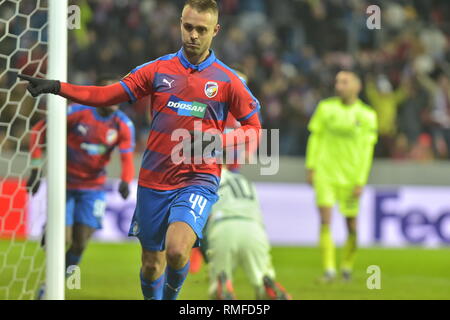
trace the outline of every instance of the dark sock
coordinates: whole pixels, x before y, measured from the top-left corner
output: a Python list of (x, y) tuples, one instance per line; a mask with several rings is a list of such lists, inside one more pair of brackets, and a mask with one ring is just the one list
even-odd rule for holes
[(73, 265), (77, 265), (80, 263), (81, 259), (81, 255), (76, 255), (72, 253), (69, 251), (67, 251), (66, 254), (65, 262), (66, 264), (66, 278), (69, 274), (67, 272), (69, 266)]
[(183, 284), (187, 276), (189, 270), (190, 262), (188, 262), (184, 267), (178, 270), (173, 269), (169, 266), (166, 267), (166, 279), (164, 287), (163, 300), (176, 300)]
[(69, 251), (67, 251), (66, 254), (66, 260), (65, 258), (66, 264), (66, 268), (71, 265), (77, 265), (79, 264), (81, 259), (81, 255), (76, 255), (72, 253)]
[(144, 298), (144, 300), (161, 300), (163, 295), (164, 275), (165, 274), (162, 275), (157, 279), (153, 281), (148, 280), (144, 278), (142, 271), (141, 270), (140, 275), (141, 287)]

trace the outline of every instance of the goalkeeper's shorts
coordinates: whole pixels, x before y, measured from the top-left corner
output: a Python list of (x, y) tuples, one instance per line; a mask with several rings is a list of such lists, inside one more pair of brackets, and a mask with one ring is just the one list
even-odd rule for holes
[(203, 236), (203, 231), (213, 204), (218, 200), (217, 193), (206, 187), (194, 185), (178, 189), (172, 190), (159, 190), (138, 186), (136, 209), (134, 213), (128, 235), (137, 237), (143, 248), (149, 251), (161, 251), (165, 250), (165, 240), (168, 227), (171, 223), (178, 222), (183, 222), (189, 225), (193, 230), (197, 236), (197, 240), (194, 246), (198, 247)]
[(333, 207), (337, 203), (339, 207), (339, 211), (346, 217), (354, 217), (358, 215), (359, 209), (359, 198), (353, 196), (355, 186), (349, 185), (341, 185), (335, 184), (325, 180), (318, 179), (314, 179), (314, 187), (316, 199), (316, 203), (318, 207)]
[(270, 253), (270, 245), (265, 231), (262, 225), (252, 220), (233, 218), (221, 220), (208, 227), (207, 232), (208, 247), (207, 254), (209, 259), (210, 287), (210, 294), (215, 292), (217, 284), (217, 277), (223, 272), (226, 274), (228, 279), (232, 280), (234, 271), (238, 266), (242, 267), (250, 282), (255, 289), (260, 289), (264, 287), (263, 278), (267, 276), (273, 279), (275, 278), (275, 271), (272, 264)]

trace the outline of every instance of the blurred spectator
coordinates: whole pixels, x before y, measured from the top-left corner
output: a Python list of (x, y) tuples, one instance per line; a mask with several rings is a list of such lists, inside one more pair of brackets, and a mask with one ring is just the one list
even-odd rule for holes
[(375, 150), (375, 155), (379, 157), (391, 157), (394, 155), (396, 142), (395, 139), (397, 131), (396, 124), (398, 108), (407, 98), (407, 92), (405, 88), (401, 87), (395, 90), (386, 75), (380, 74), (376, 80), (368, 76), (366, 82), (365, 91), (370, 105), (374, 108), (377, 113), (378, 118), (378, 130), (379, 134), (378, 143)]
[(419, 142), (420, 135), (425, 131), (425, 123), (424, 116), (428, 109), (428, 105), (429, 97), (426, 91), (419, 83), (417, 79), (411, 77), (405, 80), (405, 84), (408, 88), (408, 95), (400, 107), (398, 117), (398, 131), (406, 136), (407, 142), (407, 148), (408, 152), (412, 151)]
[(434, 144), (433, 145), (437, 155), (443, 158), (446, 157), (450, 158), (450, 84), (449, 77), (443, 72), (438, 72), (436, 76), (436, 82), (430, 77), (425, 74), (420, 74), (418, 78), (425, 88), (427, 88), (431, 96), (431, 101), (432, 105), (431, 110), (431, 118), (433, 125), (432, 131)]
[[(222, 7), (220, 21), (223, 27), (214, 43), (215, 54), (227, 64), (240, 66), (249, 79), (248, 85), (261, 102), (264, 127), (280, 129), (280, 152), (286, 155), (305, 155), (306, 126), (318, 100), (333, 95), (334, 74), (341, 68), (351, 68), (364, 76), (370, 74), (384, 75), (384, 80), (374, 79), (368, 86), (366, 98), (379, 114), (380, 138), (377, 148), (378, 155), (403, 158), (427, 159), (434, 156), (428, 152), (432, 145), (436, 156), (443, 157), (450, 154), (450, 118), (448, 88), (450, 52), (449, 40), (450, 30), (450, 0), (385, 0), (217, 0)], [(84, 0), (70, 2), (81, 6), (83, 30), (69, 32), (69, 81), (82, 84), (94, 84), (98, 75), (105, 73), (123, 76), (135, 67), (165, 54), (177, 51), (180, 47), (179, 26), (180, 10), (185, 0)], [(45, 45), (37, 46), (30, 58), (25, 50), (14, 53), (10, 66), (0, 57), (0, 71), (16, 67), (15, 71), (0, 75), (0, 84), (3, 89), (11, 88), (16, 81), (15, 76), (19, 69), (45, 74)], [(142, 100), (135, 107), (123, 106), (124, 110), (136, 122), (138, 145), (144, 146), (149, 121), (146, 115), (148, 102)], [(20, 38), (7, 38), (1, 41), (0, 54), (8, 54), (20, 47), (32, 47), (39, 37), (37, 32), (26, 31)], [(382, 26), (380, 30), (369, 30), (366, 26), (366, 7), (373, 4), (380, 5), (382, 12)], [(9, 24), (9, 32), (19, 36), (26, 26), (21, 19), (14, 19)], [(36, 28), (42, 27), (46, 20), (45, 11), (39, 11), (31, 17), (30, 22)], [(13, 12), (14, 1), (0, 11), (0, 19), (6, 20)], [(23, 13), (32, 13), (34, 1), (21, 1)], [(441, 78), (428, 76), (438, 65), (443, 70)], [(0, 94), (0, 106), (6, 105), (6, 95)], [(0, 121), (5, 121), (9, 112), (0, 112)], [(0, 35), (4, 34), (7, 25), (0, 23)], [(0, 127), (0, 145), (6, 132)], [(406, 88), (400, 85), (402, 77), (405, 82)], [(32, 106), (31, 100), (22, 103)], [(41, 40), (46, 40), (44, 31)], [(421, 75), (417, 80), (415, 74)]]

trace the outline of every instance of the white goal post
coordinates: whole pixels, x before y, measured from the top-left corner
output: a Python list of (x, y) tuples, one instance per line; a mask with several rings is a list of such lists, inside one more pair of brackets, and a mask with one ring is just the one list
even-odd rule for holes
[[(65, 220), (66, 198), (66, 143), (67, 129), (66, 118), (67, 112), (65, 99), (51, 94), (48, 98), (47, 150), (48, 154), (48, 215), (46, 233), (46, 299), (59, 300), (64, 300), (65, 278)], [(49, 60), (48, 78), (63, 81), (67, 81), (67, 32), (68, 0), (49, 0), (49, 11), (48, 15), (49, 23), (48, 48)]]
[[(17, 74), (26, 74), (32, 76), (67, 81), (68, 0), (0, 0), (0, 299), (34, 299), (40, 286), (45, 282), (45, 299), (62, 301), (65, 297), (65, 224), (66, 194), (66, 128), (67, 100), (55, 95), (44, 95), (35, 99), (25, 90), (26, 82), (17, 80)], [(30, 236), (30, 230), (43, 230), (34, 221), (43, 221), (32, 216), (33, 210), (29, 210), (31, 195), (27, 194), (25, 185), (32, 167), (41, 170), (46, 164), (47, 202), (40, 201), (47, 207), (45, 253), (39, 245), (39, 239)], [(33, 124), (42, 118), (46, 119), (46, 154), (41, 163), (32, 162), (28, 143)]]

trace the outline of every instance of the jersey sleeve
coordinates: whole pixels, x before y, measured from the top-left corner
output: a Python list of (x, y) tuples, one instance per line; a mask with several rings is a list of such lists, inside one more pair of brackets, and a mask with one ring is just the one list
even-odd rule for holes
[(361, 157), (360, 162), (360, 167), (357, 173), (356, 185), (362, 186), (366, 184), (368, 180), (369, 175), (372, 164), (373, 158), (374, 147), (377, 142), (378, 138), (377, 131), (377, 115), (372, 109), (367, 115), (363, 124), (363, 131), (360, 137), (360, 153)]
[(137, 67), (134, 69), (120, 81), (120, 83), (129, 96), (130, 102), (135, 102), (145, 96), (150, 95), (153, 91), (153, 83), (157, 62), (153, 61)]
[(320, 148), (319, 147), (321, 138), (321, 134), (323, 129), (323, 104), (319, 103), (308, 125), (308, 129), (310, 133), (307, 144), (306, 157), (306, 168), (312, 170), (314, 169)]
[(253, 95), (247, 86), (239, 77), (236, 76), (231, 78), (230, 93), (229, 101), (230, 103), (230, 112), (239, 122), (244, 121), (250, 118), (255, 114), (259, 112), (260, 108), (260, 103)]
[(322, 102), (319, 102), (315, 111), (308, 124), (308, 130), (312, 133), (320, 133), (323, 129), (323, 117), (324, 111), (323, 113), (324, 106)]
[(121, 154), (131, 152), (133, 152), (135, 147), (135, 129), (133, 124), (131, 120), (127, 118), (122, 118), (120, 124), (120, 134), (118, 146)]
[(105, 107), (125, 102), (129, 99), (129, 96), (120, 83), (116, 83), (106, 86), (83, 86), (62, 82), (61, 85), (59, 95), (73, 102), (94, 107)]
[(120, 132), (118, 145), (120, 154), (122, 168), (121, 179), (123, 181), (130, 183), (133, 178), (134, 174), (133, 152), (135, 147), (135, 129), (133, 124), (131, 120), (122, 113), (120, 116)]
[(236, 120), (240, 122), (241, 127), (222, 135), (222, 147), (226, 149), (243, 144), (247, 150), (255, 150), (259, 144), (261, 133), (261, 123), (259, 117), (260, 103), (252, 94), (244, 82), (239, 77), (235, 75), (231, 80), (229, 97), (230, 111)]

